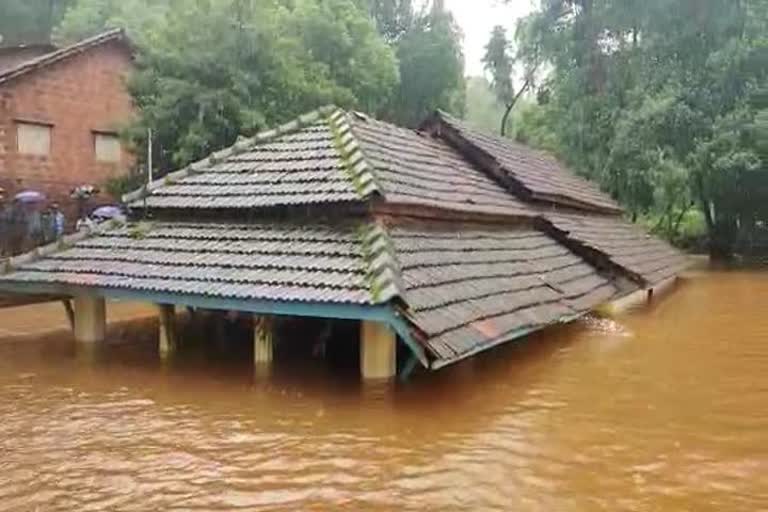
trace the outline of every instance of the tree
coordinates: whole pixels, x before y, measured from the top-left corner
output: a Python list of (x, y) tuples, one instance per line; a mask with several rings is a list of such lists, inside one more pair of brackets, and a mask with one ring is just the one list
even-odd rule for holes
[(507, 37), (506, 30), (501, 26), (496, 26), (493, 30), (490, 41), (486, 46), (486, 52), (483, 58), (484, 67), (491, 75), (492, 79), (491, 83), (498, 100), (505, 106), (501, 121), (500, 130), (501, 137), (506, 135), (508, 120), (513, 108), (524, 93), (532, 86), (534, 69), (527, 72), (523, 83), (519, 89), (515, 92), (512, 75), (514, 70), (515, 58), (510, 54), (511, 44)]
[(412, 0), (367, 0), (367, 6), (371, 15), (375, 21), (378, 30), (389, 44), (396, 44), (414, 25), (417, 19), (417, 15), (414, 9)]
[[(543, 0), (540, 9), (521, 22), (516, 33), (518, 55), (529, 60), (545, 60), (552, 71), (539, 89), (541, 116), (536, 116), (537, 128), (543, 121), (556, 135), (559, 154), (579, 172), (596, 180), (635, 216), (654, 216), (664, 231), (672, 233), (687, 210), (694, 204), (707, 221), (711, 251), (726, 256), (760, 234), (768, 219), (759, 205), (768, 203), (766, 192), (766, 159), (760, 156), (761, 96), (768, 77), (768, 4), (757, 0)], [(522, 125), (516, 136), (525, 138), (528, 127)]]
[(383, 38), (388, 41), (396, 53), (399, 63), (400, 85), (389, 103), (378, 113), (380, 117), (409, 126), (415, 126), (436, 109), (443, 109), (458, 115), (464, 115), (466, 87), (464, 76), (464, 61), (461, 40), (461, 33), (452, 15), (440, 0), (424, 4), (420, 10), (415, 10), (411, 0), (361, 0), (367, 3), (369, 12)]
[(172, 170), (233, 142), (240, 133), (247, 135), (328, 103), (375, 112), (389, 102), (398, 82), (397, 64), (393, 52), (377, 33), (366, 13), (357, 8), (353, 0), (301, 0), (265, 2), (261, 0), (198, 0), (179, 9), (176, 1), (132, 0), (128, 4), (111, 0), (80, 0), (67, 15), (58, 32), (61, 38), (76, 37), (102, 30), (106, 26), (125, 26), (138, 48), (135, 72), (129, 82), (129, 88), (140, 111), (140, 119), (125, 132), (143, 156), (147, 127), (153, 129), (157, 163), (162, 172)]
[(0, 44), (5, 45), (40, 43), (49, 43), (52, 29), (59, 22), (71, 0), (3, 0), (0, 16)]

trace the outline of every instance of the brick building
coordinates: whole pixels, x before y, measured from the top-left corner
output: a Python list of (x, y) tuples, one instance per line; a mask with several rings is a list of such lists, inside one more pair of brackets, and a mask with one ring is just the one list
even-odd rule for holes
[(60, 49), (44, 46), (26, 46), (0, 50), (0, 185), (9, 197), (23, 189), (33, 189), (43, 192), (51, 199), (70, 206), (68, 199), (71, 190), (78, 185), (103, 185), (109, 178), (129, 171), (134, 164), (134, 158), (120, 143), (118, 132), (133, 115), (132, 100), (125, 87), (125, 78), (132, 66), (132, 55), (129, 43), (121, 30), (113, 30)]

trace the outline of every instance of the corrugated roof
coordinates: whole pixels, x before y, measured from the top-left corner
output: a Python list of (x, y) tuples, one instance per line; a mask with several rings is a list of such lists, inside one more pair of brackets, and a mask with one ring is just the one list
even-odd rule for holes
[(0, 85), (34, 70), (42, 68), (83, 52), (95, 47), (114, 41), (128, 41), (122, 29), (113, 29), (83, 40), (66, 47), (31, 59), (9, 68), (0, 71)]
[[(492, 174), (501, 171), (505, 177), (514, 181), (517, 189), (533, 199), (569, 206), (579, 206), (615, 212), (621, 212), (620, 206), (594, 184), (572, 173), (550, 155), (519, 144), (509, 139), (497, 137), (477, 130), (469, 125), (443, 112), (438, 112), (435, 117), (436, 121), (442, 125), (441, 136), (453, 143), (461, 143), (482, 155), (482, 162), (475, 162)], [(469, 154), (464, 155), (471, 158)]]
[(547, 213), (543, 216), (569, 238), (577, 243), (605, 254), (612, 262), (643, 281), (646, 286), (652, 286), (681, 272), (690, 265), (689, 259), (681, 252), (662, 240), (646, 232), (640, 227), (625, 220), (619, 216), (593, 215), (578, 213)]

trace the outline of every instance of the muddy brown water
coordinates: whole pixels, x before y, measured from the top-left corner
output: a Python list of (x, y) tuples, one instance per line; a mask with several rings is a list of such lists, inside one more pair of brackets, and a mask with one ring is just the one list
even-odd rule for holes
[(76, 351), (67, 335), (0, 343), (0, 511), (290, 510), (539, 511), (768, 511), (768, 272), (702, 272), (652, 308), (610, 321), (590, 319), (494, 352), (436, 374), (421, 376), (395, 389), (359, 385), (356, 379), (324, 371), (316, 362), (279, 367), (270, 379), (255, 378), (247, 364), (193, 356), (166, 367), (158, 364), (150, 338), (126, 329), (99, 355)]

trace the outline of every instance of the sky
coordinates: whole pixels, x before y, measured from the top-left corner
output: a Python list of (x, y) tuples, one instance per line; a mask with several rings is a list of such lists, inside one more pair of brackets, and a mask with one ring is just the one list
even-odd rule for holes
[(510, 38), (513, 34), (516, 20), (532, 11), (537, 2), (533, 0), (510, 0), (505, 4), (500, 0), (445, 0), (446, 7), (452, 11), (456, 20), (464, 32), (464, 48), (466, 64), (466, 74), (471, 76), (484, 74), (482, 58), (493, 27), (500, 24), (507, 28)]

